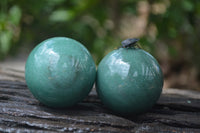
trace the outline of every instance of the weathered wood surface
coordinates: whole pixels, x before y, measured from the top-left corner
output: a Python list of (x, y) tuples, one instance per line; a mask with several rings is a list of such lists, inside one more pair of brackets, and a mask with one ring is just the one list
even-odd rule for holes
[(118, 133), (123, 132), (128, 133), (135, 132), (140, 133), (153, 132), (151, 133), (160, 132), (165, 132), (166, 133), (171, 132), (175, 133), (179, 132), (184, 133), (200, 133), (200, 93), (192, 91), (180, 90), (165, 89), (157, 104), (153, 108), (153, 109), (146, 113), (138, 116), (121, 116), (114, 114), (103, 106), (97, 96), (95, 91), (93, 90), (85, 100), (72, 108), (66, 109), (53, 109), (45, 106), (40, 103), (32, 96), (27, 87), (24, 78), (24, 72), (18, 70), (7, 68), (0, 68), (0, 132), (70, 132), (114, 132)]

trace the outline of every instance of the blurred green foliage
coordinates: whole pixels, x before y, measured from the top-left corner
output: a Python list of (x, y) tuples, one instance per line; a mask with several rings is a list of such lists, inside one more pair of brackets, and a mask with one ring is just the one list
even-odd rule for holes
[(21, 19), (21, 14), (22, 14), (21, 10), (18, 5), (13, 5), (8, 8), (8, 1), (6, 0), (2, 0), (0, 1), (1, 5), (0, 20), (0, 59), (7, 55), (9, 51), (13, 44), (13, 42), (17, 40), (19, 36), (19, 32), (20, 24), (19, 26)]
[[(199, 59), (200, 61), (200, 36), (199, 38), (200, 32), (200, 0), (181, 0), (177, 1), (171, 0), (117, 0), (119, 1), (111, 0), (42, 0), (38, 1), (34, 0), (23, 1), (25, 0), (1, 0), (0, 3), (1, 10), (0, 15), (0, 58), (5, 57), (8, 53), (25, 44), (35, 45), (48, 38), (58, 36), (64, 36), (73, 38), (84, 44), (89, 50), (91, 52), (97, 63), (110, 51), (120, 45), (120, 42), (128, 37), (136, 37), (134, 36), (121, 35), (121, 28), (123, 30), (122, 21), (130, 25), (131, 21), (128, 19), (124, 20), (125, 16), (129, 16), (135, 18), (135, 20), (142, 15), (146, 13), (146, 19), (147, 23), (143, 34), (135, 36), (141, 38), (140, 44), (148, 51), (162, 60), (162, 56), (160, 54), (164, 50), (170, 60), (184, 59), (186, 62), (193, 63), (200, 66)], [(148, 12), (139, 13), (145, 9), (146, 7)], [(135, 29), (129, 28), (124, 31), (132, 30), (133, 33)]]

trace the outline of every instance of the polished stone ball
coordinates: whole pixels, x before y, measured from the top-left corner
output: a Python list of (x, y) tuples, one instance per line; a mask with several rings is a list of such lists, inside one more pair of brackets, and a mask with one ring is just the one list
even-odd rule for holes
[(53, 107), (69, 107), (74, 105), (84, 99), (88, 94), (93, 86), (95, 79), (96, 73), (96, 69), (94, 61), (92, 57), (86, 48), (79, 42), (69, 38), (63, 37), (55, 37), (46, 40), (42, 42), (33, 49), (28, 58), (26, 63), (25, 70), (25, 78), (29, 89), (36, 99), (37, 99), (42, 103), (48, 106)]
[(158, 63), (154, 57), (145, 51), (139, 48), (132, 47), (128, 48), (124, 47), (125, 48), (120, 48), (113, 51), (103, 58), (98, 67), (97, 73), (97, 77), (96, 86), (98, 94), (102, 102), (109, 108), (115, 112), (121, 114), (125, 115), (132, 114), (136, 115), (147, 111), (154, 105), (160, 96), (162, 90), (163, 84), (163, 75), (160, 67)]

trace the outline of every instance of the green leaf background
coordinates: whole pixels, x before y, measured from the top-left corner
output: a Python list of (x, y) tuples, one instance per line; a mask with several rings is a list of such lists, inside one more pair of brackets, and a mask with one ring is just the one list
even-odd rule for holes
[(200, 43), (200, 0), (179, 0), (177, 1), (171, 0), (109, 0), (42, 0), (38, 1), (34, 0), (1, 0), (0, 3), (1, 10), (0, 11), (0, 59), (4, 58), (8, 55), (17, 54), (20, 47), (32, 48), (42, 41), (48, 38), (58, 36), (63, 36), (70, 37), (79, 41), (87, 47), (94, 57), (96, 64), (109, 52), (118, 47), (123, 39), (136, 37), (141, 39), (140, 40), (139, 44), (147, 51), (157, 58), (161, 65), (168, 63), (184, 62), (185, 64), (196, 68), (198, 78), (200, 74)]

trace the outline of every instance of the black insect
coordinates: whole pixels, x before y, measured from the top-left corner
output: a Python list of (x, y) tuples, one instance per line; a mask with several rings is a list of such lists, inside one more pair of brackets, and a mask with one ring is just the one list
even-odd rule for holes
[(137, 45), (137, 42), (140, 40), (136, 38), (129, 38), (131, 39), (127, 39), (121, 42), (122, 46), (120, 47), (125, 48), (131, 48), (135, 46), (136, 46), (140, 47)]

